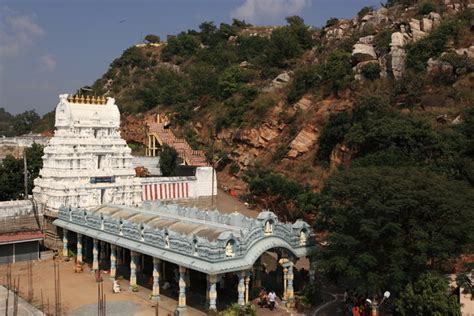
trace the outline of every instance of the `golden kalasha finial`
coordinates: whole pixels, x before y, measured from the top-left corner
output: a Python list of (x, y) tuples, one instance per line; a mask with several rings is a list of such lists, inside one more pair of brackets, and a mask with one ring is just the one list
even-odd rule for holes
[(84, 103), (85, 101), (85, 99), (83, 95), (80, 95), (78, 99), (79, 102), (77, 103)]
[(91, 103), (91, 99), (89, 95), (87, 95), (86, 98), (86, 103), (89, 104)]
[(93, 104), (97, 104), (97, 101), (95, 96), (92, 96), (91, 99), (91, 103)]
[(106, 104), (106, 100), (105, 97), (101, 96), (101, 104)]

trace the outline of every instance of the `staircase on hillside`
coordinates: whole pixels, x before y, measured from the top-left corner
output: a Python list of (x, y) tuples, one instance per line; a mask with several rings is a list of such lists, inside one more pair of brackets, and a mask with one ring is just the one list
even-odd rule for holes
[(194, 166), (208, 166), (205, 157), (204, 152), (200, 150), (196, 150), (192, 149), (185, 139), (176, 137), (169, 127), (169, 119), (163, 115), (157, 115), (155, 120), (146, 122), (147, 126), (146, 149), (146, 156), (156, 156), (163, 146), (165, 144), (175, 149), (185, 165)]

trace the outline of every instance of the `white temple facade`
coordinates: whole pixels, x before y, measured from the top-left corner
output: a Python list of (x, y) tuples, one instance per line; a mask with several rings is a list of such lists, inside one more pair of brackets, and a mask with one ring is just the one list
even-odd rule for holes
[(63, 94), (56, 109), (55, 125), (56, 129), (54, 136), (44, 150), (43, 165), (40, 175), (35, 181), (34, 197), (39, 205), (40, 210), (51, 216), (55, 216), (61, 206), (88, 208), (110, 203), (120, 205), (137, 206), (141, 204), (141, 187), (140, 180), (135, 177), (135, 171), (132, 165), (132, 159), (131, 150), (120, 136), (120, 115), (119, 110), (113, 98), (103, 98), (70, 96)]

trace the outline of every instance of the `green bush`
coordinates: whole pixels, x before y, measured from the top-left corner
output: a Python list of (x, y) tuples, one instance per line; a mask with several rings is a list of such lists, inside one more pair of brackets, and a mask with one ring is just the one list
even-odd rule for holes
[(459, 55), (455, 53), (449, 53), (442, 56), (440, 60), (447, 62), (453, 66), (455, 70), (465, 69), (467, 74), (468, 73), (474, 71), (474, 59), (469, 57), (465, 55)]
[(456, 39), (462, 24), (458, 19), (454, 18), (442, 22), (437, 28), (426, 37), (417, 42), (408, 44), (406, 47), (406, 62), (407, 68), (417, 71), (421, 71), (426, 68), (426, 64), (429, 58), (438, 56), (445, 50), (448, 39)]
[(374, 36), (374, 44), (376, 51), (379, 55), (383, 55), (389, 52), (390, 50), (391, 36), (394, 30), (390, 29), (388, 30), (384, 30), (378, 33)]
[(165, 144), (164, 143), (163, 149), (160, 155), (159, 165), (160, 169), (162, 175), (167, 177), (176, 175), (178, 160), (179, 157), (177, 151), (173, 148)]
[(234, 162), (229, 166), (229, 172), (230, 174), (235, 176), (236, 175), (237, 175), (240, 170), (240, 168), (238, 164)]
[(318, 140), (319, 146), (316, 156), (316, 161), (329, 161), (332, 152), (335, 146), (343, 141), (346, 134), (349, 130), (351, 126), (351, 120), (350, 115), (346, 112), (341, 112), (339, 113), (332, 113), (330, 116), (328, 121), (325, 125)]
[(255, 316), (258, 314), (254, 305), (248, 304), (244, 306), (240, 306), (239, 304), (235, 303), (229, 307), (225, 310), (219, 313), (219, 316)]
[(331, 27), (337, 25), (337, 24), (339, 21), (339, 19), (333, 17), (329, 19), (328, 19), (326, 23), (325, 28)]
[(369, 6), (367, 6), (363, 7), (357, 14), (359, 18), (363, 18), (366, 15), (373, 11), (373, 7)]
[(272, 156), (272, 161), (275, 162), (279, 162), (284, 158), (288, 151), (288, 146), (284, 144), (280, 144), (275, 151)]
[(361, 73), (365, 78), (370, 80), (372, 81), (380, 78), (380, 74), (381, 68), (379, 64), (377, 63), (370, 63), (363, 65), (361, 69)]
[(419, 5), (418, 10), (418, 14), (421, 15), (426, 15), (432, 12), (437, 12), (437, 5), (430, 1), (426, 1)]

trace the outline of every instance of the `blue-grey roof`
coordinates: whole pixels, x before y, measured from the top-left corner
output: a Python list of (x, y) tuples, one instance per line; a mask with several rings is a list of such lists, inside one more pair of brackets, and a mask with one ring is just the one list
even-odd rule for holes
[[(106, 205), (90, 210), (69, 207), (60, 209), (59, 216), (54, 224), (69, 230), (102, 240), (204, 273), (215, 274), (250, 269), (256, 260), (266, 251), (273, 248), (285, 248), (297, 257), (306, 256), (315, 250), (314, 236), (310, 226), (300, 219), (294, 223), (280, 223), (274, 213), (266, 211), (261, 212), (257, 219), (246, 217), (238, 213), (224, 214), (215, 211), (206, 211), (195, 208), (188, 208), (175, 205), (164, 205), (157, 202), (145, 202), (141, 209), (117, 205)], [(271, 227), (271, 233), (265, 233), (266, 225)], [(231, 257), (225, 250), (231, 245)]]

